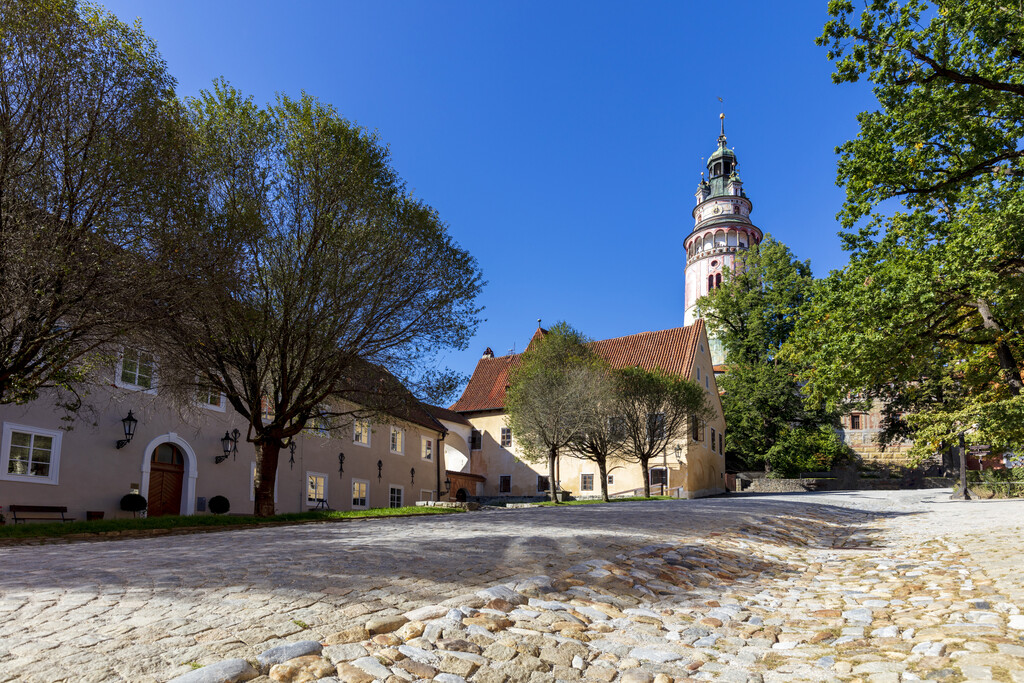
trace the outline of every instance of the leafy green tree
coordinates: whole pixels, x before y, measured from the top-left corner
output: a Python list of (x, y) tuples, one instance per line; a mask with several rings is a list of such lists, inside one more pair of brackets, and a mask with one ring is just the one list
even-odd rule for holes
[[(797, 374), (799, 366), (782, 353), (812, 292), (813, 281), (809, 261), (798, 261), (787, 246), (767, 235), (762, 242), (744, 253), (735, 270), (727, 271), (722, 286), (712, 290), (698, 301), (698, 308), (712, 335), (721, 341), (726, 352), (727, 371), (718, 379), (727, 426), (726, 447), (728, 456), (744, 467), (763, 465), (766, 470), (787, 473), (800, 470), (800, 462), (807, 459), (787, 447), (798, 442), (804, 445), (819, 443), (821, 454), (833, 453), (821, 427), (835, 423), (834, 414), (807, 408)], [(832, 466), (832, 458), (824, 458), (819, 465), (826, 469)]]
[(651, 496), (649, 468), (651, 460), (666, 454), (669, 445), (684, 438), (694, 421), (703, 423), (713, 418), (714, 410), (705, 390), (699, 383), (668, 374), (660, 370), (651, 371), (636, 367), (616, 371), (616, 411), (624, 436), (623, 458), (641, 465), (646, 498)]
[(595, 378), (593, 393), (590, 398), (594, 412), (593, 418), (587, 428), (579, 433), (569, 444), (574, 456), (595, 463), (598, 469), (603, 500), (609, 501), (607, 482), (608, 465), (623, 455), (626, 448), (626, 431), (623, 419), (619, 412), (616, 393), (615, 376), (604, 361), (597, 361), (594, 371), (599, 375)]
[(174, 83), (153, 43), (136, 24), (130, 27), (102, 9), (68, 0), (1, 0), (0, 5), (0, 403), (32, 401), (41, 389), (58, 388), (65, 407), (78, 408), (78, 388), (126, 334), (172, 307), (192, 289), (186, 281), (176, 289), (155, 264), (168, 257), (182, 225), (176, 215), (189, 207), (182, 158), (187, 148), (184, 118), (174, 99)]
[[(1024, 19), (1019, 7), (986, 0), (935, 3), (913, 0), (872, 3), (855, 18), (852, 2), (831, 2), (831, 18), (819, 40), (836, 66), (833, 78), (838, 84), (868, 77), (879, 102), (878, 110), (859, 114), (859, 135), (839, 148), (838, 180), (848, 195), (841, 214), (844, 246), (850, 253), (850, 264), (822, 281), (799, 327), (795, 349), (805, 363), (803, 378), (812, 397), (835, 404), (853, 393), (881, 400), (889, 412), (883, 439), (915, 437), (915, 451), (922, 455), (954, 441), (959, 431), (974, 426), (973, 440), (996, 444), (1019, 444), (1024, 438), (1024, 408), (1020, 364), (1024, 348), (1024, 204), (1021, 199), (1024, 153), (1024, 66), (1019, 58)], [(903, 208), (890, 212), (895, 198)]]
[(261, 108), (222, 81), (189, 104), (195, 135), (196, 181), (205, 200), (200, 222), (207, 227), (206, 239), (182, 245), (180, 250), (232, 255), (232, 266), (198, 273), (177, 268), (193, 261), (188, 253), (167, 265), (181, 279), (200, 278), (207, 286), (184, 307), (153, 328), (154, 343), (161, 343), (161, 368), (177, 376), (187, 392), (201, 386), (224, 393), (233, 409), (249, 423), (247, 438), (256, 449), (255, 515), (266, 516), (274, 513), (273, 490), (280, 450), (315, 418), (319, 427), (348, 428), (356, 402), (363, 410), (404, 396), (400, 386), (388, 378), (391, 372), (424, 394), (431, 386), (450, 385), (451, 375), (433, 376), (424, 372), (441, 349), (463, 347), (479, 322), (474, 300), (482, 285), (475, 259), (452, 241), (436, 211), (407, 192), (378, 137), (342, 118), (332, 107), (306, 94), (296, 100), (282, 95), (275, 104)]
[(602, 419), (601, 401), (594, 401), (606, 388), (607, 372), (600, 360), (586, 344), (588, 340), (565, 322), (559, 322), (541, 336), (535, 339), (522, 355), (520, 364), (512, 370), (506, 396), (507, 419), (525, 459), (529, 462), (547, 461), (549, 493), (551, 501), (557, 501), (556, 463), (559, 455), (585, 434), (593, 431)]

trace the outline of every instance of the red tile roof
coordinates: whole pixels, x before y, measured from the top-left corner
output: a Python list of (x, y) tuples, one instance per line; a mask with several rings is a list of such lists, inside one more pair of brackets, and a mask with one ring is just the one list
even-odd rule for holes
[(427, 404), (423, 404), (426, 409), (435, 420), (445, 420), (466, 426), (471, 426), (471, 423), (463, 415), (448, 409)]
[[(690, 376), (699, 340), (704, 337), (704, 324), (702, 320), (698, 320), (689, 326), (636, 334), (612, 339), (591, 342), (590, 346), (614, 368), (637, 367), (647, 370), (660, 369), (670, 374), (686, 377)], [(519, 364), (522, 353), (493, 358), (481, 358), (463, 394), (450, 409), (461, 413), (504, 409), (505, 391), (509, 383), (509, 371)]]

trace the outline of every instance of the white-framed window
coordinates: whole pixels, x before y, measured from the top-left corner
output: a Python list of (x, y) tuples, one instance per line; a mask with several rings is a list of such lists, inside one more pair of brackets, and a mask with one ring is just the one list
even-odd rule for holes
[(500, 433), (500, 446), (506, 448), (511, 447), (512, 443), (512, 431), (510, 427), (502, 427)]
[(0, 444), (0, 479), (15, 481), (57, 485), (58, 481), (61, 440), (63, 432), (59, 431), (4, 422), (2, 437)]
[(366, 480), (352, 479), (352, 509), (368, 509), (368, 500), (369, 482)]
[(404, 452), (404, 430), (400, 428), (392, 426), (390, 436), (390, 453), (403, 454)]
[(432, 460), (434, 452), (434, 442), (432, 438), (422, 437), (421, 442), (421, 457), (426, 460)]
[(580, 476), (580, 487), (581, 491), (594, 491), (594, 473), (582, 473)]
[(608, 474), (607, 477), (607, 484), (610, 485), (614, 484), (614, 479), (615, 475), (613, 474)]
[(123, 388), (156, 394), (156, 359), (154, 354), (138, 349), (125, 347), (120, 354), (116, 371), (116, 385)]
[(328, 479), (327, 475), (323, 473), (307, 471), (306, 478), (307, 506), (313, 507), (319, 505), (322, 501), (325, 505), (328, 498)]
[(404, 506), (404, 487), (393, 484), (389, 486), (389, 507), (394, 508), (399, 508)]
[(511, 475), (500, 475), (499, 480), (499, 493), (511, 493)]
[[(251, 461), (249, 485), (249, 499), (251, 502), (255, 500), (255, 487), (256, 469), (257, 465), (256, 461)], [(274, 494), (274, 502), (278, 502), (278, 473), (275, 471)]]
[(221, 412), (226, 412), (226, 396), (215, 388), (209, 387), (201, 386), (197, 389), (196, 396), (197, 403), (205, 408)]
[(432, 490), (425, 489), (421, 489), (419, 493), (419, 501), (434, 501), (434, 495)]
[(370, 426), (370, 421), (367, 419), (357, 419), (353, 421), (353, 443), (364, 446), (370, 446), (370, 435), (371, 431)]

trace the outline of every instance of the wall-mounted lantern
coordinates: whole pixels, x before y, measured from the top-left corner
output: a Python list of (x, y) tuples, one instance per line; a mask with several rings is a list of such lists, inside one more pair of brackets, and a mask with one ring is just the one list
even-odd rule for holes
[(290, 453), (290, 457), (289, 461), (290, 469), (294, 468), (295, 461), (294, 456), (297, 446), (293, 438), (289, 441), (288, 449)]
[(338, 455), (339, 467), (339, 475), (343, 475), (344, 471), (345, 454), (341, 451)]
[(415, 479), (415, 468), (411, 468), (410, 470), (411, 484), (415, 483), (414, 477)]
[(448, 496), (451, 490), (451, 482), (450, 477), (446, 477), (444, 482), (446, 490), (442, 492), (439, 491), (438, 496), (439, 501), (442, 497)]
[(229, 457), (236, 459), (237, 453), (237, 445), (240, 435), (240, 431), (236, 428), (230, 433), (226, 431), (224, 436), (221, 440), (223, 454), (215, 457), (215, 464), (220, 464)]
[(116, 442), (116, 448), (120, 449), (127, 445), (133, 438), (138, 421), (133, 415), (133, 413), (130, 409), (127, 416), (121, 420), (122, 422), (125, 438)]
[(380, 482), (382, 478), (382, 472), (383, 464), (382, 460), (378, 460), (377, 466), (378, 468), (378, 481)]

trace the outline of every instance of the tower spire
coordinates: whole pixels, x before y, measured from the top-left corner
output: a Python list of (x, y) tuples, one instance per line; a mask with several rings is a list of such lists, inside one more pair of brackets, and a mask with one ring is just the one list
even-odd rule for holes
[(726, 137), (724, 129), (724, 119), (725, 117), (724, 112), (720, 114), (720, 125), (721, 123), (720, 135), (718, 138), (719, 148), (725, 148), (726, 142)]

